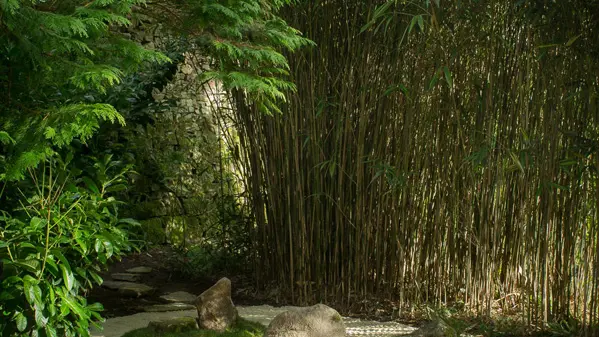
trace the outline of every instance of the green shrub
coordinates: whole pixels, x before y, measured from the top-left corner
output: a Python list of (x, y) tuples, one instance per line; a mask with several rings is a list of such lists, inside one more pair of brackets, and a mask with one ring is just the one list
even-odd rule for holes
[(89, 336), (88, 325), (101, 321), (102, 304), (88, 304), (84, 296), (86, 290), (103, 281), (97, 273), (110, 259), (119, 257), (133, 248), (128, 236), (129, 228), (138, 225), (134, 220), (118, 218), (118, 202), (113, 194), (126, 188), (126, 176), (131, 167), (121, 167), (108, 156), (100, 160), (93, 160), (86, 173), (72, 164), (73, 155), (67, 155), (65, 159), (55, 156), (40, 170), (31, 170), (30, 184), (34, 192), (26, 196), (26, 184), (22, 184), (21, 206), (11, 211), (0, 211), (0, 260), (3, 265), (3, 271), (0, 277), (0, 336)]

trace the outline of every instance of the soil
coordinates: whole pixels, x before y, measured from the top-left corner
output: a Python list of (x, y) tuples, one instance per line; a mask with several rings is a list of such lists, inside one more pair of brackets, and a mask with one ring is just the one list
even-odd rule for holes
[(101, 302), (104, 307), (103, 317), (107, 318), (131, 315), (139, 312), (143, 312), (142, 307), (157, 304), (163, 304), (167, 302), (159, 297), (165, 294), (177, 291), (184, 291), (198, 295), (210, 287), (219, 279), (224, 276), (232, 280), (233, 287), (233, 300), (235, 304), (245, 305), (265, 304), (265, 300), (259, 296), (252, 296), (248, 289), (252, 288), (251, 278), (245, 275), (215, 275), (211, 276), (201, 275), (191, 278), (178, 272), (176, 267), (178, 263), (180, 254), (171, 248), (162, 246), (153, 248), (144, 252), (131, 254), (120, 261), (113, 262), (106, 271), (100, 274), (104, 280), (110, 280), (113, 273), (124, 273), (128, 269), (141, 266), (152, 267), (152, 273), (145, 274), (140, 282), (157, 289), (152, 295), (139, 298), (123, 297), (116, 291), (97, 286), (92, 289), (87, 297), (89, 303)]

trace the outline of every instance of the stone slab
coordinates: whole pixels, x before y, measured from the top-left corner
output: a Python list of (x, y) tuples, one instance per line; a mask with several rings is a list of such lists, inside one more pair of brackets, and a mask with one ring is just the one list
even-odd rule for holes
[(133, 282), (137, 282), (141, 281), (142, 277), (142, 275), (141, 274), (129, 273), (114, 273), (110, 275), (113, 280), (122, 281)]
[(159, 297), (169, 302), (173, 302), (190, 303), (188, 304), (194, 303), (197, 297), (196, 295), (183, 291), (176, 291), (178, 292), (169, 293), (161, 296)]
[(109, 289), (118, 291), (121, 295), (129, 297), (139, 297), (147, 295), (153, 292), (154, 288), (151, 287), (144, 284), (130, 282), (118, 281), (103, 281), (102, 286)]
[(171, 303), (167, 304), (160, 304), (143, 307), (143, 310), (147, 312), (165, 312), (176, 311), (191, 310), (195, 309), (195, 306), (190, 304), (184, 303)]
[(149, 267), (143, 266), (138, 266), (140, 267), (135, 267), (127, 270), (126, 269), (127, 273), (146, 274), (151, 273), (153, 269)]

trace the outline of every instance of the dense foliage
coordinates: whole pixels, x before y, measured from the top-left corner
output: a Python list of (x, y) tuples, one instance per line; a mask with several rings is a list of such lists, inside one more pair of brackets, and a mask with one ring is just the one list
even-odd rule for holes
[[(285, 98), (281, 90), (293, 88), (290, 83), (282, 79), (287, 65), (279, 50), (283, 48), (290, 50), (309, 43), (274, 14), (286, 2), (238, 0), (222, 4), (217, 1), (175, 1), (172, 11), (162, 11), (159, 6), (172, 4), (156, 2), (149, 6), (142, 0), (42, 1), (0, 0), (0, 268), (0, 336), (88, 336), (90, 323), (100, 322), (101, 304), (88, 304), (84, 296), (90, 288), (102, 282), (97, 273), (113, 258), (117, 258), (135, 248), (131, 228), (138, 225), (136, 221), (123, 218), (119, 210), (124, 201), (135, 202), (128, 190), (131, 183), (132, 164), (147, 163), (134, 157), (141, 152), (127, 149), (127, 136), (151, 124), (156, 110), (145, 111), (152, 103), (150, 92), (158, 77), (169, 72), (168, 62), (177, 62), (183, 51), (193, 51), (210, 58), (214, 70), (203, 75), (205, 79), (221, 79), (228, 87), (247, 92), (256, 103), (265, 106), (266, 111), (276, 110), (276, 101)], [(170, 58), (159, 52), (144, 48), (132, 38), (130, 30), (140, 19), (138, 12), (158, 13), (156, 25), (161, 25), (180, 43)], [(133, 128), (122, 132), (116, 126), (123, 126), (131, 121)], [(184, 21), (183, 25), (174, 24), (178, 16)], [(227, 206), (219, 207), (225, 215)], [(168, 110), (168, 103), (160, 108)]]

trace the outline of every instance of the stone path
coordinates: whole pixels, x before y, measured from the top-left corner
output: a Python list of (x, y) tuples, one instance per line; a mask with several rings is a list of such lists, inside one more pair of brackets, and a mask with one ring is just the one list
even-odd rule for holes
[[(102, 331), (92, 330), (92, 337), (119, 337), (130, 331), (147, 327), (150, 322), (167, 320), (185, 317), (197, 317), (197, 312), (190, 303), (194, 301), (196, 295), (183, 292), (177, 292), (160, 296), (164, 300), (172, 303), (156, 305), (144, 308), (145, 312), (127, 316), (107, 319), (103, 326)], [(344, 318), (348, 336), (389, 337), (403, 335), (413, 332), (416, 328), (392, 322), (385, 323), (348, 318)], [(112, 279), (104, 282), (103, 287), (115, 290), (125, 296), (142, 297), (154, 291), (154, 289), (141, 283), (134, 283), (143, 279), (143, 275), (149, 275), (153, 269), (143, 266), (130, 269), (126, 273), (112, 274)], [(264, 305), (262, 306), (237, 306), (239, 314), (242, 318), (268, 326), (271, 320), (277, 315), (295, 307), (275, 307)]]
[[(197, 312), (194, 310), (184, 310), (186, 311), (166, 312), (152, 312), (140, 313), (128, 316), (108, 319), (103, 325), (103, 331), (92, 331), (92, 337), (120, 337), (127, 332), (148, 326), (149, 322), (176, 318), (181, 317), (197, 317)], [(384, 323), (371, 321), (366, 321), (350, 318), (344, 318), (346, 329), (348, 336), (389, 337), (408, 334), (417, 329), (397, 323), (389, 322)], [(281, 313), (294, 307), (274, 307), (265, 305), (263, 306), (252, 306), (244, 307), (238, 306), (239, 313), (242, 318), (252, 321), (260, 323), (267, 326), (274, 317)]]

